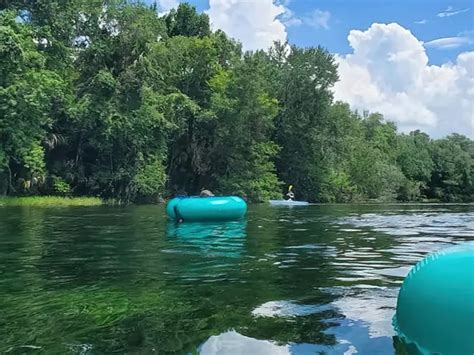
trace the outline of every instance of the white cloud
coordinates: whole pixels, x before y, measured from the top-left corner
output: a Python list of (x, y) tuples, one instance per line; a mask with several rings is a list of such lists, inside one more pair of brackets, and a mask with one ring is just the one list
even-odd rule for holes
[[(318, 29), (322, 28), (325, 29), (329, 29), (329, 23), (331, 16), (330, 11), (323, 11), (319, 9), (316, 9), (306, 15), (302, 17), (297, 17), (293, 11), (287, 7), (284, 7), (284, 12), (279, 18), (283, 24), (287, 27), (305, 25)], [(287, 5), (288, 4), (288, 0), (284, 3)], [(279, 3), (283, 4), (281, 1)]]
[(161, 16), (166, 15), (171, 9), (176, 8), (177, 8), (179, 4), (179, 0), (155, 0), (155, 2), (157, 5), (160, 17)]
[(427, 23), (429, 21), (425, 19), (421, 19), (423, 20), (415, 21), (414, 22), (415, 24), (419, 24), (423, 25)]
[(267, 49), (272, 46), (274, 41), (285, 41), (287, 37), (286, 28), (282, 21), (279, 17), (285, 13), (287, 9), (282, 4), (276, 4), (271, 0), (260, 0), (256, 1), (242, 0), (209, 0), (210, 9), (207, 10), (213, 29), (223, 29), (228, 35), (241, 41), (245, 50)]
[(389, 120), (396, 122), (401, 131), (421, 129), (436, 137), (456, 132), (474, 137), (474, 52), (459, 53), (455, 63), (446, 63), (440, 66), (428, 64), (428, 59), (424, 46), (410, 31), (395, 23), (389, 24), (374, 24), (366, 31), (352, 30), (347, 37), (354, 53), (338, 57), (340, 81), (334, 86), (335, 98), (347, 102), (355, 109), (375, 111), (381, 112)]
[(467, 37), (463, 37), (460, 36), (456, 37), (451, 37), (441, 38), (424, 43), (425, 47), (430, 47), (440, 49), (451, 49), (460, 47), (464, 45), (472, 43), (472, 41)]
[(329, 21), (331, 16), (330, 12), (326, 11), (323, 11), (319, 9), (315, 9), (309, 16), (304, 19), (304, 23), (315, 28), (316, 29), (322, 28), (327, 29), (329, 29)]
[(285, 26), (288, 27), (295, 26), (299, 26), (303, 24), (302, 20), (296, 16), (294, 12), (288, 8), (285, 8), (285, 12), (280, 16), (280, 19)]
[(456, 15), (469, 11), (469, 8), (464, 9), (460, 10), (454, 10), (452, 6), (450, 6), (445, 10), (437, 14), (438, 17), (442, 18), (446, 17), (450, 17)]

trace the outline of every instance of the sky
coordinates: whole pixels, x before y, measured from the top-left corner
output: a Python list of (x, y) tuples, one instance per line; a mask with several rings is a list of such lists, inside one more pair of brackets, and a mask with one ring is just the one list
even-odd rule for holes
[[(321, 45), (336, 56), (340, 79), (333, 89), (335, 99), (348, 102), (353, 109), (382, 113), (387, 120), (394, 121), (402, 132), (420, 129), (437, 138), (456, 132), (474, 138), (474, 2), (470, 0), (246, 0), (188, 0), (199, 11), (208, 13), (213, 29), (220, 29), (241, 42), (245, 50), (268, 49), (276, 39), (304, 47)], [(179, 4), (180, 0), (145, 0), (149, 3), (156, 2), (161, 13), (165, 13)]]

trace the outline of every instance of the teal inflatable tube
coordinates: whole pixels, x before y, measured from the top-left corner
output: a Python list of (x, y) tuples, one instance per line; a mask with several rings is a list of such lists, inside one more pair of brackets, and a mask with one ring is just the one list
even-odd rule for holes
[(244, 217), (247, 211), (247, 204), (242, 198), (233, 196), (225, 196), (223, 197), (180, 197), (174, 198), (168, 202), (166, 209), (167, 215), (174, 220), (181, 220), (185, 222), (221, 221), (227, 221), (238, 220)]
[(405, 279), (399, 292), (396, 313), (392, 323), (402, 343), (408, 353), (429, 354), (474, 354), (474, 242), (470, 242), (453, 247), (431, 254), (415, 265)]

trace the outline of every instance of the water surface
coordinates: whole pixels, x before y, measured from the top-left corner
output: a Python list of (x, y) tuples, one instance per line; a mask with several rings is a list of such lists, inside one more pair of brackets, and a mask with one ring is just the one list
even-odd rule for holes
[(215, 224), (198, 223), (177, 225), (167, 222), (162, 206), (48, 208), (0, 207), (0, 353), (60, 353), (81, 354), (128, 353), (277, 354), (394, 354), (396, 341), (391, 323), (400, 284), (412, 265), (429, 252), (474, 239), (474, 205), (333, 205), (290, 208), (251, 205), (246, 221)]

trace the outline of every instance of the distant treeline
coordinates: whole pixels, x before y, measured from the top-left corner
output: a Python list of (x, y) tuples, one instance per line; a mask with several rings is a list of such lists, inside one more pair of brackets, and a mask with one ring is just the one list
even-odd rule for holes
[(241, 195), (254, 202), (280, 197), (288, 184), (294, 185), (297, 199), (326, 202), (387, 201), (391, 200), (412, 201), (431, 199), (443, 201), (474, 201), (474, 141), (457, 133), (436, 141), (420, 131), (398, 135), (395, 124), (384, 121), (381, 114), (353, 112), (346, 103), (334, 102), (331, 89), (338, 78), (334, 57), (323, 48), (302, 48), (276, 43), (271, 50), (244, 53), (240, 44), (221, 31), (211, 31), (207, 14), (198, 14), (192, 6), (184, 3), (164, 17), (159, 17), (155, 8), (125, 1), (108, 1), (105, 7), (102, 0), (7, 0), (0, 3), (0, 195), (90, 195), (127, 201), (155, 201), (180, 189), (192, 194), (205, 187), (215, 193)]

